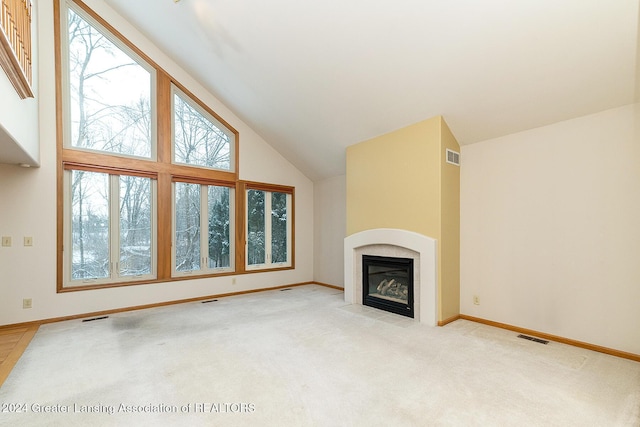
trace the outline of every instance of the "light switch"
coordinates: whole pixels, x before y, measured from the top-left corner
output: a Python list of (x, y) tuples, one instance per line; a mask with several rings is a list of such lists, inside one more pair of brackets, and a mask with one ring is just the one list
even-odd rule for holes
[(10, 236), (2, 236), (2, 246), (5, 247), (10, 247), (12, 243), (12, 240)]
[(25, 236), (24, 239), (24, 246), (33, 246), (33, 238), (29, 236)]

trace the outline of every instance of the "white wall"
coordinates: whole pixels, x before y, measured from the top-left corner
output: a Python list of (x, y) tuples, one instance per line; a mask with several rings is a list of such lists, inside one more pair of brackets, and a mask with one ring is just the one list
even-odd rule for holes
[(314, 251), (315, 266), (314, 271), (314, 280), (323, 283), (339, 286), (344, 286), (344, 241), (346, 230), (346, 176), (342, 175), (315, 182), (315, 218)]
[[(240, 177), (244, 179), (296, 186), (296, 270), (249, 274), (237, 276), (237, 284), (231, 285), (231, 277), (203, 279), (56, 294), (56, 196), (55, 192), (56, 164), (53, 20), (52, 1), (39, 2), (40, 48), (40, 100), (41, 169), (25, 169), (15, 166), (0, 165), (0, 235), (13, 237), (13, 247), (0, 247), (0, 325), (176, 300), (194, 297), (305, 282), (313, 280), (313, 183), (289, 163), (237, 117), (100, 0), (84, 1), (104, 17), (127, 37), (240, 132)], [(22, 127), (39, 127), (30, 115), (20, 118)], [(23, 236), (33, 236), (34, 247), (22, 247)], [(33, 298), (33, 309), (22, 309), (22, 298)]]
[(33, 57), (32, 64), (33, 68), (32, 73), (34, 98), (21, 99), (7, 77), (4, 71), (0, 69), (0, 150), (4, 150), (0, 155), (0, 162), (23, 163), (36, 167), (39, 162), (39, 151), (38, 126), (33, 124), (38, 121), (38, 45), (37, 41), (38, 35), (38, 2), (33, 2), (32, 7), (32, 39), (35, 41), (32, 46), (32, 53)]
[[(616, 109), (463, 147), (461, 175), (461, 313), (633, 353), (640, 353), (640, 104)], [(473, 294), (480, 297), (480, 306), (472, 303)]]

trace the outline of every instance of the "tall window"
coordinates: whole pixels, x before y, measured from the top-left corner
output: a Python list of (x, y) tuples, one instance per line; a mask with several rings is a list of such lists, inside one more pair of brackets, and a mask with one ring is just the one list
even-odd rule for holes
[(209, 271), (231, 271), (233, 248), (230, 231), (233, 227), (232, 215), (233, 197), (233, 191), (228, 187), (177, 182), (174, 185), (175, 202), (174, 229), (174, 274), (179, 275), (205, 273)]
[(140, 168), (140, 162), (154, 161), (156, 150), (156, 111), (155, 99), (156, 69), (130, 48), (116, 38), (88, 12), (71, 1), (63, 1), (59, 7), (60, 55), (62, 90), (58, 101), (65, 113), (58, 119), (63, 131), (62, 152), (61, 190), (65, 201), (61, 220), (63, 253), (59, 258), (59, 289), (155, 280), (157, 276), (157, 173), (149, 168)]
[(75, 148), (101, 151), (117, 154), (149, 158), (153, 156), (155, 145), (153, 134), (154, 108), (152, 108), (152, 83), (155, 83), (155, 72), (134, 53), (125, 47), (110, 40), (99, 27), (88, 17), (83, 17), (80, 11), (70, 7), (66, 13), (68, 46), (66, 67), (68, 74), (68, 89), (67, 107), (68, 133), (65, 145)]
[(154, 233), (155, 213), (152, 201), (156, 186), (152, 178), (118, 175), (78, 170), (71, 170), (64, 174), (69, 197), (65, 216), (69, 231), (66, 255), (67, 285), (72, 286), (127, 281), (134, 279), (152, 279), (155, 274), (155, 242)]
[(122, 277), (139, 277), (153, 274), (155, 238), (154, 240), (155, 208), (153, 193), (155, 193), (155, 181), (148, 178), (129, 176), (119, 176), (119, 245), (115, 246), (119, 249), (118, 274)]
[(234, 263), (235, 212), (233, 191), (237, 181), (237, 132), (170, 77), (150, 59), (81, 2), (72, 0), (54, 0), (57, 12), (55, 25), (60, 35), (57, 53), (62, 91), (58, 93), (58, 100), (61, 155), (58, 189), (64, 201), (58, 221), (58, 289), (86, 289), (91, 287), (156, 282), (187, 274), (215, 274), (232, 270)]
[[(60, 90), (57, 94), (58, 128), (58, 195), (63, 200), (58, 209), (58, 291), (91, 289), (97, 287), (120, 286), (244, 272), (268, 268), (293, 268), (293, 188), (240, 181), (238, 169), (238, 132), (79, 0), (53, 0), (56, 13), (56, 58)], [(246, 211), (247, 189), (254, 190), (249, 201), (263, 205), (253, 207), (256, 212)], [(235, 250), (237, 246), (251, 247), (251, 262), (247, 260), (247, 250)]]
[(291, 233), (292, 225), (291, 216), (292, 194), (290, 193), (249, 188), (247, 192), (247, 234), (246, 257), (248, 269), (272, 268), (291, 265)]
[[(187, 178), (181, 178), (174, 185), (174, 221), (173, 272), (174, 276), (230, 271), (233, 264), (231, 257), (233, 245), (231, 229), (233, 225), (233, 192), (228, 186), (210, 185), (194, 182)], [(172, 85), (172, 108), (173, 162), (205, 169), (227, 171), (232, 170), (234, 164), (232, 147), (235, 143), (235, 135), (211, 114), (176, 87)]]

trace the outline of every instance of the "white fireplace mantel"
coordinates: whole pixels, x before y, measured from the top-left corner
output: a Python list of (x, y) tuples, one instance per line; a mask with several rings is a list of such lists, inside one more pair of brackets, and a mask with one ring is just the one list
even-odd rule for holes
[(419, 255), (416, 259), (419, 263), (418, 267), (419, 275), (418, 285), (419, 289), (414, 289), (415, 299), (416, 319), (423, 323), (433, 326), (437, 326), (437, 283), (436, 240), (421, 234), (405, 230), (381, 228), (363, 231), (349, 236), (344, 240), (344, 259), (345, 271), (344, 275), (345, 301), (352, 304), (362, 304), (362, 283), (357, 279), (362, 276), (358, 274), (361, 269), (361, 257), (359, 253), (366, 253), (366, 246), (377, 247), (384, 245), (407, 249), (415, 252)]

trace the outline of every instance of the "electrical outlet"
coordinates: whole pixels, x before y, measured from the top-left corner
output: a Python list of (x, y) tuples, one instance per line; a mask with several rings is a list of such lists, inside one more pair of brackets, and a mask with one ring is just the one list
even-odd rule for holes
[(474, 305), (480, 305), (480, 301), (479, 296), (475, 295), (473, 297), (473, 301)]
[(231, 281), (231, 284), (234, 285), (236, 284), (236, 279), (234, 276)]
[(33, 238), (29, 236), (25, 236), (24, 239), (24, 246), (33, 246)]
[(24, 299), (23, 300), (23, 309), (28, 309), (32, 308), (32, 299), (30, 298), (26, 298)]
[(10, 247), (12, 244), (12, 240), (10, 236), (2, 236), (2, 246), (5, 247)]

